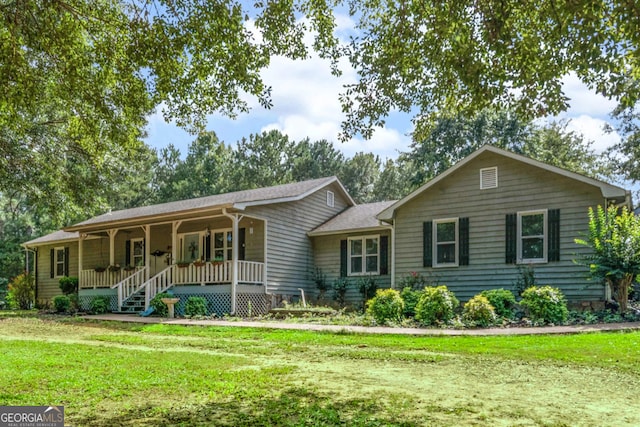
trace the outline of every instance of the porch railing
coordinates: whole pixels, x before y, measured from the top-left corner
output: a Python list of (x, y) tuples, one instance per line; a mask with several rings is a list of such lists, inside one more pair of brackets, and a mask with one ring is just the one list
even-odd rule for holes
[(174, 285), (173, 275), (174, 276), (175, 265), (171, 265), (145, 282), (140, 288), (145, 288), (145, 309), (149, 307), (150, 301), (159, 293), (163, 292)]
[(241, 283), (260, 284), (264, 284), (264, 273), (265, 267), (264, 263), (259, 262), (243, 261), (238, 261), (238, 281)]
[(130, 270), (121, 269), (117, 271), (112, 271), (108, 269), (101, 271), (97, 271), (93, 269), (82, 270), (79, 275), (79, 285), (80, 289), (110, 288), (128, 278), (137, 274), (141, 271), (146, 270), (146, 267), (136, 267), (136, 269)]
[(112, 286), (112, 288), (117, 288), (118, 298), (118, 302), (120, 308), (123, 303), (139, 290), (145, 282), (148, 276), (148, 269), (149, 268), (145, 267), (138, 270), (134, 273)]

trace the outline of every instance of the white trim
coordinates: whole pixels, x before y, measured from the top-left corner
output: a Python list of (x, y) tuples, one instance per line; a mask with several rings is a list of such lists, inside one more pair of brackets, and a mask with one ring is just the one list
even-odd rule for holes
[[(380, 235), (366, 235), (364, 236), (355, 236), (347, 238), (347, 276), (357, 276), (380, 275)], [(351, 248), (351, 241), (361, 241), (362, 245), (362, 254), (357, 256), (362, 258), (362, 271), (358, 272), (351, 272), (351, 261), (352, 257)], [(376, 271), (366, 271), (367, 262), (367, 256), (374, 256), (374, 254), (366, 254), (366, 241), (369, 239), (376, 239), (377, 243), (377, 251), (375, 255), (377, 259), (377, 266)]]
[[(66, 263), (65, 256), (65, 247), (63, 246), (61, 247), (54, 247), (54, 278), (64, 277), (65, 275), (65, 261)], [(61, 262), (62, 266), (62, 274), (58, 275), (58, 266)], [(60, 262), (58, 258), (58, 251), (62, 251), (62, 261)]]
[(498, 166), (483, 168), (480, 169), (480, 189), (482, 190), (498, 188)]
[[(459, 217), (451, 218), (436, 219), (432, 220), (432, 253), (433, 258), (432, 265), (434, 268), (451, 267), (459, 267)], [(438, 242), (437, 233), (437, 224), (454, 223), (454, 228), (455, 236), (453, 241)], [(454, 262), (438, 263), (438, 243), (443, 244), (454, 244), (454, 254), (455, 260)]]
[[(222, 261), (229, 261), (233, 260), (227, 257), (227, 250), (233, 250), (233, 245), (234, 241), (233, 236), (233, 228), (219, 228), (221, 229), (210, 230), (211, 241), (211, 245), (210, 249), (211, 253), (209, 255), (211, 261), (216, 261), (215, 256), (216, 250), (223, 250), (223, 257)], [(223, 248), (215, 248), (215, 233), (223, 233)], [(231, 233), (232, 237), (231, 246), (228, 246), (227, 233)]]
[[(523, 264), (548, 263), (548, 209), (541, 209), (539, 210), (521, 211), (517, 213), (517, 255), (516, 259), (518, 264)], [(522, 253), (523, 247), (522, 243), (523, 239), (522, 232), (522, 217), (525, 216), (539, 215), (543, 215), (543, 235), (537, 235), (525, 236), (531, 238), (542, 237), (543, 241), (543, 258), (523, 258)]]

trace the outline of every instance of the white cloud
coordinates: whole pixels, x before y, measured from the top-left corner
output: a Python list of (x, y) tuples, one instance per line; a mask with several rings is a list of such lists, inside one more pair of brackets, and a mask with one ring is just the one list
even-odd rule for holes
[(565, 93), (570, 99), (570, 107), (565, 115), (574, 117), (583, 115), (602, 118), (608, 117), (609, 113), (616, 107), (616, 102), (605, 97), (588, 88), (574, 73), (569, 73), (563, 80), (563, 89)]
[(620, 136), (616, 132), (608, 133), (604, 132), (604, 127), (607, 122), (604, 120), (586, 115), (579, 115), (581, 116), (571, 118), (567, 126), (567, 130), (582, 134), (586, 139), (594, 142), (592, 147), (598, 152), (603, 152), (604, 150), (620, 141)]

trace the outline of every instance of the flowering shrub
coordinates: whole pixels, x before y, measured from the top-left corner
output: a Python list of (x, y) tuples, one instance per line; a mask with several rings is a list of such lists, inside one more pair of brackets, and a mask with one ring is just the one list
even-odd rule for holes
[(463, 310), (463, 320), (473, 325), (481, 326), (485, 327), (495, 323), (497, 316), (493, 306), (485, 296), (481, 295), (476, 295), (465, 304)]
[(481, 292), (480, 295), (484, 296), (494, 308), (496, 315), (503, 318), (512, 319), (514, 315), (514, 310), (516, 306), (516, 302), (514, 294), (511, 291), (503, 289), (492, 289)]
[(532, 320), (536, 323), (543, 323), (561, 324), (566, 321), (568, 314), (568, 310), (564, 296), (559, 289), (548, 286), (539, 287), (534, 286), (528, 288), (523, 292), (520, 304), (526, 308)]
[(424, 288), (424, 287), (428, 285), (428, 280), (421, 274), (417, 272), (413, 271), (409, 275), (402, 278), (400, 282), (399, 287), (404, 289), (404, 288), (408, 287), (413, 290), (420, 290)]
[(402, 320), (404, 306), (404, 302), (397, 290), (391, 289), (378, 289), (376, 293), (375, 297), (368, 301), (367, 306), (367, 314), (371, 315), (378, 324), (385, 324), (389, 322), (398, 322)]
[(432, 325), (440, 323), (445, 323), (451, 320), (454, 316), (454, 310), (458, 307), (459, 303), (454, 294), (446, 286), (442, 285), (435, 287), (425, 287), (416, 306), (416, 319), (425, 325)]
[(35, 283), (34, 276), (30, 274), (21, 274), (14, 278), (8, 286), (7, 301), (12, 308), (19, 309), (30, 309), (34, 302), (35, 298)]

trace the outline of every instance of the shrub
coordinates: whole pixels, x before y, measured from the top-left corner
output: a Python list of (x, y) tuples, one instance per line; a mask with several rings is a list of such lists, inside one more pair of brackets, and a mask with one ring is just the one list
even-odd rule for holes
[(374, 279), (370, 276), (364, 276), (359, 278), (357, 283), (359, 291), (363, 297), (363, 302), (364, 300), (365, 306), (368, 300), (376, 294), (377, 285)]
[(454, 316), (454, 312), (459, 303), (454, 294), (446, 286), (443, 285), (435, 287), (425, 287), (416, 306), (416, 319), (426, 325), (432, 325), (440, 323), (445, 323), (451, 320)]
[(386, 324), (390, 322), (398, 322), (402, 320), (404, 306), (404, 302), (401, 297), (398, 291), (393, 289), (381, 289), (376, 291), (375, 297), (367, 302), (367, 314), (371, 315), (378, 324)]
[(513, 292), (503, 289), (492, 289), (481, 292), (481, 295), (485, 297), (494, 308), (496, 316), (511, 319), (514, 317), (514, 312), (516, 305), (516, 301)]
[(63, 295), (59, 295), (55, 297), (54, 296), (53, 303), (54, 307), (57, 313), (64, 313), (69, 312), (71, 304), (70, 300), (67, 296)]
[(90, 311), (95, 314), (104, 314), (110, 311), (110, 302), (108, 297), (104, 296), (98, 296), (93, 298), (90, 304)]
[(404, 302), (404, 309), (403, 313), (405, 317), (415, 317), (415, 309), (421, 295), (423, 291), (419, 290), (415, 290), (409, 286), (405, 286), (400, 294), (400, 295)]
[(78, 284), (79, 282), (77, 277), (70, 277), (64, 276), (59, 279), (59, 286), (64, 295), (68, 295), (76, 293), (78, 289)]
[(314, 274), (313, 279), (317, 289), (319, 291), (318, 296), (318, 300), (323, 299), (325, 294), (328, 289), (329, 291), (329, 286), (326, 279), (326, 274), (324, 274), (320, 268), (316, 268)]
[(422, 274), (415, 272), (411, 272), (408, 276), (403, 277), (400, 282), (399, 287), (404, 288), (408, 287), (412, 290), (420, 290), (424, 288), (424, 287), (428, 285), (428, 281)]
[(528, 265), (525, 267), (521, 265), (517, 265), (518, 277), (514, 283), (513, 288), (517, 295), (521, 296), (525, 289), (534, 286), (536, 282), (535, 273), (532, 265)]
[(35, 283), (33, 275), (27, 273), (16, 276), (8, 286), (7, 300), (12, 309), (22, 309), (26, 310), (31, 308), (35, 299)]
[(520, 304), (527, 309), (532, 320), (537, 323), (547, 323), (560, 324), (566, 321), (568, 314), (568, 309), (563, 294), (559, 289), (548, 286), (538, 287), (534, 286), (528, 288), (523, 292)]
[(465, 304), (463, 310), (463, 320), (471, 324), (486, 327), (496, 322), (496, 313), (494, 307), (486, 297), (482, 295), (476, 295)]
[(197, 316), (207, 316), (207, 303), (204, 297), (192, 296), (187, 299), (185, 306), (185, 315), (190, 317)]
[(346, 294), (349, 284), (346, 278), (339, 278), (334, 281), (333, 286), (333, 299), (338, 302), (339, 306), (344, 306), (346, 299)]
[(154, 308), (154, 312), (159, 316), (164, 317), (168, 316), (168, 308), (165, 303), (160, 300), (163, 298), (171, 298), (172, 296), (171, 294), (164, 292), (155, 295), (153, 299), (149, 302), (150, 306)]

